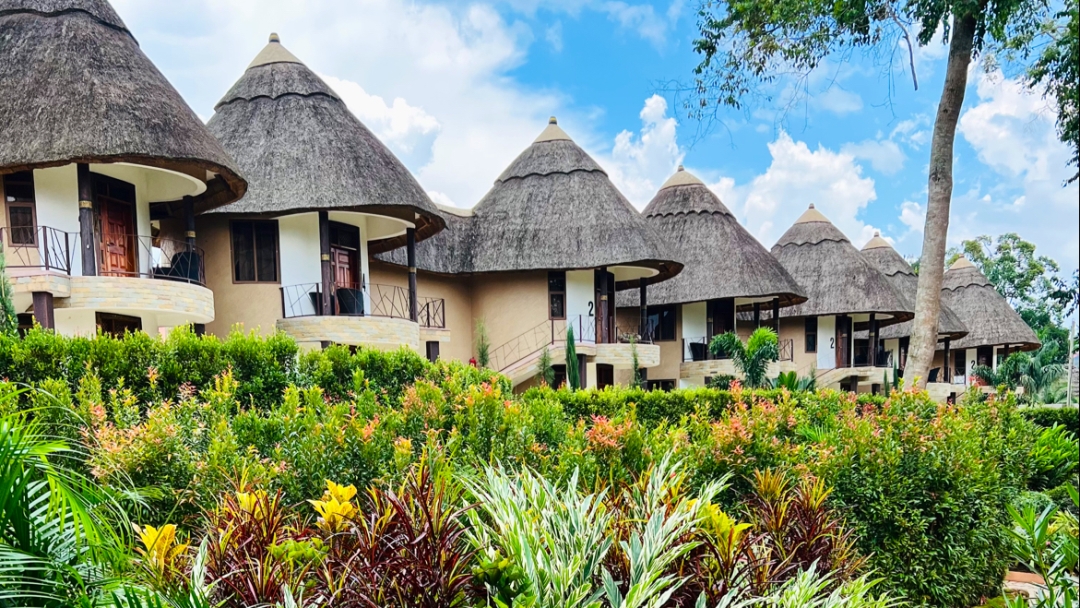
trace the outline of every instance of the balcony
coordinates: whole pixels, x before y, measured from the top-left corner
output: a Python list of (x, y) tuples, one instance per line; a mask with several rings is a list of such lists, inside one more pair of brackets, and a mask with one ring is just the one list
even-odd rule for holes
[[(354, 287), (336, 286), (330, 296), (330, 316), (347, 317), (377, 317), (406, 320), (411, 320), (408, 288), (378, 284), (361, 284)], [(282, 317), (288, 319), (322, 316), (322, 283), (305, 283), (281, 287)], [(418, 302), (418, 322), (420, 327), (431, 329), (445, 329), (445, 299), (419, 297)], [(370, 311), (367, 304), (370, 300)]]
[[(204, 253), (201, 248), (189, 245), (184, 241), (143, 235), (125, 234), (106, 237), (95, 235), (95, 247), (98, 276), (124, 277), (139, 277), (183, 282), (205, 287)], [(0, 241), (3, 245), (7, 267), (13, 277), (47, 274), (71, 275), (80, 273), (76, 258), (80, 250), (81, 236), (76, 232), (68, 232), (45, 226), (0, 229)]]

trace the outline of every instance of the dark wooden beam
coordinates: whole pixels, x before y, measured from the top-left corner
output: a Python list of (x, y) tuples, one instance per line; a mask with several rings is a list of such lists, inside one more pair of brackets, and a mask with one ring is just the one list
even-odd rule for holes
[(646, 339), (648, 328), (647, 282), (642, 278), (639, 289), (639, 308), (640, 312), (639, 333), (642, 339)]
[(406, 232), (407, 263), (408, 265), (409, 305), (410, 319), (414, 322), (418, 322), (417, 270), (416, 255), (416, 232), (414, 228), (408, 228)]
[(55, 329), (54, 308), (53, 294), (49, 292), (32, 292), (33, 308), (33, 314), (35, 319), (40, 326), (45, 329)]
[(77, 174), (80, 235), (80, 246), (82, 270), (82, 276), (97, 276), (97, 251), (94, 232), (93, 195), (91, 176), (89, 165), (85, 163), (78, 163), (77, 168)]
[(185, 197), (183, 202), (185, 226), (185, 237), (189, 252), (194, 250), (196, 245), (196, 235), (195, 220), (194, 201), (192, 197)]
[(321, 278), (321, 315), (332, 315), (333, 273), (330, 252), (330, 235), (328, 211), (318, 211), (318, 222), (320, 242)]
[(951, 338), (946, 337), (944, 341), (944, 360), (942, 368), (943, 374), (943, 381), (946, 383), (951, 383), (952, 379), (951, 342)]

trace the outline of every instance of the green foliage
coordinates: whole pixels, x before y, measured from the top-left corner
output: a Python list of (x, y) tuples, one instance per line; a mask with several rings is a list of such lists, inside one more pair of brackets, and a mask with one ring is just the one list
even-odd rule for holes
[(643, 379), (642, 369), (640, 365), (639, 355), (637, 347), (637, 337), (632, 334), (630, 338), (631, 354), (631, 365), (632, 377), (630, 386), (633, 388), (642, 388), (646, 385)]
[[(0, 606), (64, 607), (95, 602), (106, 603), (110, 593), (121, 586), (113, 577), (125, 558), (125, 514), (110, 489), (96, 486), (80, 475), (65, 467), (64, 462), (80, 458), (76, 450), (65, 443), (48, 437), (41, 425), (25, 414), (10, 414), (0, 418)], [(0, 400), (7, 401), (18, 396), (18, 392), (5, 392)]]
[(1044, 428), (1048, 428), (1058, 425), (1063, 427), (1074, 435), (1080, 436), (1080, 408), (1074, 407), (1034, 407), (1021, 410), (1023, 416), (1037, 425)]
[(772, 383), (773, 388), (783, 388), (793, 392), (804, 392), (816, 390), (816, 374), (812, 371), (808, 376), (800, 377), (796, 371), (781, 372), (778, 376)]
[(474, 336), (477, 363), (480, 368), (488, 367), (490, 360), (490, 351), (491, 347), (485, 323), (483, 319), (477, 319), (475, 326)]
[(538, 377), (539, 377), (544, 386), (551, 387), (554, 383), (555, 373), (549, 348), (545, 345), (540, 354), (537, 364)]
[(1013, 353), (995, 369), (989, 366), (976, 366), (971, 373), (987, 386), (999, 387), (1003, 386), (1009, 390), (1024, 389), (1024, 402), (1035, 403), (1059, 379), (1065, 374), (1063, 365), (1049, 362), (1048, 351), (1041, 349), (1035, 353), (1019, 352)]
[[(1059, 11), (1040, 25), (1040, 29), (1051, 41), (1041, 48), (1040, 54), (1028, 73), (1031, 84), (1043, 89), (1047, 97), (1057, 101), (1057, 122), (1059, 137), (1073, 148), (1073, 154), (1069, 164), (1080, 169), (1080, 90), (1075, 84), (1080, 81), (1080, 11), (1076, 0), (1066, 0)], [(1033, 48), (1025, 38), (1012, 46), (1026, 51)], [(1080, 171), (1068, 179), (1070, 183), (1076, 181), (1080, 176)]]
[(1080, 472), (1080, 443), (1075, 435), (1061, 426), (1055, 426), (1041, 430), (1031, 451), (1030, 462), (1032, 476), (1029, 485), (1033, 490), (1048, 490), (1059, 486), (1069, 480), (1075, 480)]
[(7, 277), (5, 255), (3, 249), (3, 243), (0, 243), (0, 334), (12, 336), (17, 332), (18, 324), (16, 311), (13, 303), (14, 295), (12, 286)]
[[(1014, 558), (1032, 572), (1042, 576), (1046, 584), (1036, 601), (1030, 605), (1026, 598), (1005, 598), (1006, 608), (1027, 608), (1032, 605), (1039, 608), (1076, 607), (1080, 602), (1080, 591), (1076, 583), (1077, 568), (1080, 545), (1078, 538), (1078, 522), (1075, 513), (1061, 512), (1051, 505), (1038, 512), (1030, 506), (1020, 510), (1010, 506), (1010, 513), (1014, 527), (1011, 531)], [(1074, 488), (1070, 488), (1070, 498), (1074, 507), (1080, 507), (1080, 496)]]
[(575, 339), (572, 325), (567, 324), (567, 329), (565, 351), (565, 360), (567, 384), (570, 390), (579, 390), (581, 386), (580, 374), (578, 357), (576, 353)]
[(767, 386), (767, 374), (769, 364), (779, 359), (778, 339), (776, 333), (769, 328), (760, 327), (753, 332), (745, 345), (741, 341), (736, 333), (730, 332), (713, 337), (708, 347), (714, 356), (726, 355), (731, 357), (736, 368), (742, 375), (747, 386), (755, 388)]

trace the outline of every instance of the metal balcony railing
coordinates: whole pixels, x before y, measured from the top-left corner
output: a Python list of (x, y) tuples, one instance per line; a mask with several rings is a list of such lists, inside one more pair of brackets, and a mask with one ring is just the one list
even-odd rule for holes
[[(127, 234), (105, 236), (95, 235), (95, 253), (98, 275), (140, 277), (178, 281), (205, 286), (205, 256), (202, 248), (189, 246), (186, 241), (142, 235)], [(80, 250), (81, 236), (76, 232), (68, 232), (45, 226), (0, 228), (0, 243), (3, 244), (8, 268), (14, 270), (32, 269), (69, 275), (73, 273), (75, 257)]]
[[(410, 319), (408, 290), (404, 287), (377, 284), (350, 286), (335, 285), (330, 296), (331, 316), (366, 316)], [(281, 287), (283, 318), (290, 318), (322, 315), (322, 282), (312, 282)], [(424, 328), (445, 328), (445, 301), (441, 298), (419, 298), (418, 323)], [(365, 291), (370, 297), (371, 309), (366, 308)]]
[(0, 243), (3, 247), (7, 269), (12, 270), (32, 269), (71, 275), (73, 253), (77, 235), (45, 226), (0, 228)]
[(188, 245), (186, 241), (137, 234), (115, 235), (95, 235), (98, 255), (98, 276), (142, 277), (183, 282), (205, 286), (205, 253), (200, 247)]

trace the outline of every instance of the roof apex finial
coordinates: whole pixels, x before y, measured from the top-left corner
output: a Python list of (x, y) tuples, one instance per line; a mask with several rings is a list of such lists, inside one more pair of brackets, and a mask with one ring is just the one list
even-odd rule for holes
[(880, 237), (881, 235), (880, 231), (876, 230), (875, 229), (874, 236), (876, 237)]
[(274, 32), (269, 35), (269, 42), (272, 43), (280, 43), (280, 36), (275, 32)]
[(809, 209), (815, 209), (815, 205), (812, 203), (809, 204)]
[(686, 170), (682, 164), (679, 164), (677, 168), (677, 169), (678, 172), (682, 172)]
[(549, 124), (555, 125), (559, 124), (557, 123), (557, 119), (555, 116), (551, 116), (549, 119)]

